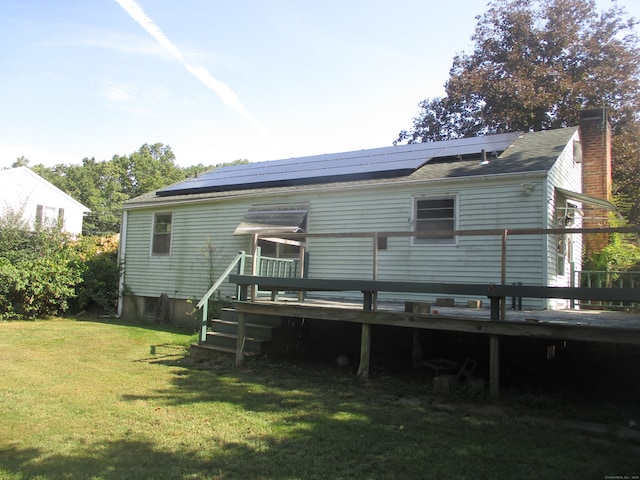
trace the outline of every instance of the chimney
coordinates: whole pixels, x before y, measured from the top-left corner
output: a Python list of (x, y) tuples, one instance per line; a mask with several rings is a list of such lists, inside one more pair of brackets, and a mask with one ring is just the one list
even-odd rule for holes
[[(582, 188), (584, 194), (607, 200), (611, 200), (612, 182), (611, 126), (609, 114), (607, 108), (598, 108), (580, 111), (580, 137), (582, 148)], [(600, 251), (609, 243), (608, 234), (585, 234), (584, 239), (584, 245), (586, 256)], [(583, 222), (583, 228), (609, 227), (607, 212), (603, 210), (594, 212), (586, 217), (598, 217), (596, 218), (585, 218)]]

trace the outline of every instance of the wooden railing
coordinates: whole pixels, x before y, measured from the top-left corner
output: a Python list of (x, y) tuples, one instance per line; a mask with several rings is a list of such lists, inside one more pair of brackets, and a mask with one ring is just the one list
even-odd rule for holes
[[(511, 297), (558, 299), (572, 299), (586, 301), (639, 302), (639, 290), (635, 288), (557, 287), (513, 285), (433, 283), (383, 281), (352, 279), (310, 279), (280, 278), (240, 275), (230, 275), (230, 281), (241, 287), (236, 308), (239, 313), (236, 354), (236, 366), (243, 360), (243, 340), (246, 330), (245, 314), (257, 303), (249, 301), (249, 289), (255, 285), (262, 290), (282, 290), (306, 292), (317, 291), (361, 292), (363, 296), (363, 307), (361, 311), (346, 308), (341, 318), (334, 312), (322, 319), (337, 319), (361, 323), (361, 351), (358, 375), (366, 377), (369, 373), (371, 333), (371, 325), (378, 324), (415, 327), (419, 324), (414, 320), (421, 314), (409, 313), (386, 312), (376, 310), (374, 300), (378, 292), (435, 293), (473, 295), (482, 295), (488, 297), (491, 305), (490, 318), (480, 324), (477, 319), (451, 318), (445, 320), (449, 325), (436, 328), (431, 319), (443, 318), (438, 315), (427, 317), (426, 322), (421, 328), (480, 333), (489, 335), (490, 389), (492, 397), (497, 398), (499, 387), (499, 337), (505, 335), (569, 338), (567, 328), (572, 328), (576, 339), (598, 341), (616, 341), (620, 343), (639, 344), (640, 334), (628, 331), (614, 332), (615, 336), (605, 337), (603, 333), (606, 329), (576, 325), (556, 325), (543, 322), (507, 322), (504, 314), (506, 298)], [(295, 316), (290, 305), (280, 309), (279, 315)], [(309, 312), (300, 312), (301, 318), (312, 318)], [(459, 329), (455, 326), (458, 321), (468, 323)]]
[[(640, 289), (640, 271), (592, 271), (587, 270), (576, 272), (576, 285), (583, 287), (594, 288), (635, 288)], [(602, 302), (581, 303), (582, 307), (587, 308), (590, 306), (594, 307), (621, 308), (640, 308), (640, 302)]]
[(238, 274), (245, 274), (246, 265), (255, 265), (256, 272), (248, 272), (255, 275), (285, 278), (296, 277), (301, 271), (298, 259), (288, 259), (262, 256), (260, 247), (256, 248), (255, 261), (252, 255), (247, 255), (245, 251), (240, 251), (216, 281), (205, 294), (196, 306), (201, 310), (201, 321), (199, 339), (200, 344), (206, 342), (206, 337), (208, 325), (208, 310), (209, 302), (212, 296), (220, 287), (234, 270)]
[(199, 344), (206, 342), (206, 336), (208, 324), (208, 305), (211, 297), (228, 277), (234, 269), (239, 273), (244, 273), (244, 271), (246, 260), (246, 253), (241, 250), (229, 265), (224, 272), (205, 294), (197, 304), (197, 308), (201, 310), (201, 322), (199, 338)]

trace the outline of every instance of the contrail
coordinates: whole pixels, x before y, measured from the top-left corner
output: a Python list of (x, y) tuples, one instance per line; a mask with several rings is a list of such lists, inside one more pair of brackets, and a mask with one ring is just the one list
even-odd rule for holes
[(227, 106), (241, 115), (265, 138), (271, 140), (271, 138), (265, 127), (251, 115), (235, 93), (224, 83), (212, 76), (204, 67), (196, 66), (189, 64), (180, 51), (164, 34), (160, 29), (145, 13), (135, 0), (115, 0), (129, 15), (176, 59), (182, 64), (184, 68), (206, 86), (215, 92), (218, 96)]

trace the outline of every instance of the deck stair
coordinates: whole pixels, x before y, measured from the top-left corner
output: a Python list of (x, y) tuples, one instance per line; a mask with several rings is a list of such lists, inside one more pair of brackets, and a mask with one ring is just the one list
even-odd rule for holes
[[(246, 321), (246, 331), (244, 347), (244, 355), (261, 355), (274, 353), (286, 347), (287, 329), (287, 323), (283, 318), (278, 316), (248, 314)], [(233, 308), (224, 308), (216, 318), (210, 320), (210, 326), (206, 335), (206, 340), (201, 347), (225, 353), (231, 353), (235, 354), (237, 341), (238, 315)]]

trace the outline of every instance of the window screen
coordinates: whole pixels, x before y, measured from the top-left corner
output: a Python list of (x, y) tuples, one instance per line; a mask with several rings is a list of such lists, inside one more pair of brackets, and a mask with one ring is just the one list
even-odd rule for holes
[(152, 248), (152, 255), (169, 255), (171, 248), (172, 224), (172, 213), (156, 213), (154, 217), (153, 237)]
[(455, 236), (452, 234), (455, 229), (455, 200), (452, 196), (448, 198), (420, 198), (415, 200), (415, 216), (414, 223), (416, 233), (424, 233), (424, 235), (417, 235), (415, 238), (415, 244), (448, 244), (455, 243)]

